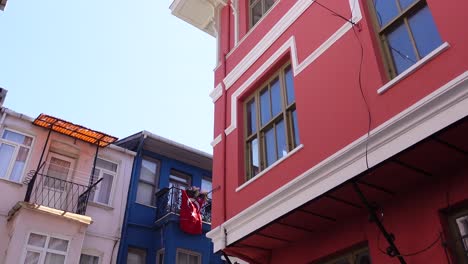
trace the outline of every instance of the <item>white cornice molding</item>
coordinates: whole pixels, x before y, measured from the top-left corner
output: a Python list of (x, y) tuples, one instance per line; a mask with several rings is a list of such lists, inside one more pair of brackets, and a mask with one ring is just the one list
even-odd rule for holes
[(366, 140), (368, 145), (368, 158), (369, 166), (372, 167), (425, 138), (468, 115), (468, 70), (392, 118), (371, 131), (369, 140), (365, 134), (347, 146), (295, 178), (291, 181), (236, 215), (208, 233), (207, 237), (211, 238), (214, 244), (214, 252), (224, 249), (228, 245), (242, 238), (267, 224), (273, 220), (291, 211), (309, 201), (323, 194), (366, 170), (365, 158)]
[(223, 90), (222, 83), (219, 83), (209, 94), (214, 104), (222, 95), (223, 93)]
[[(342, 26), (317, 48), (313, 51), (300, 63), (298, 59), (296, 44), (294, 34), (269, 58), (231, 95), (231, 117), (230, 124), (224, 132), (228, 135), (237, 128), (237, 102), (240, 95), (256, 80), (278, 59), (289, 50), (291, 54), (291, 62), (294, 76), (298, 75), (313, 62), (318, 58), (346, 33), (351, 30), (353, 25), (347, 21), (346, 23)], [(224, 80), (226, 90), (246, 72), (252, 65), (273, 43), (279, 36), (283, 34), (286, 29), (314, 2), (311, 0), (299, 0), (283, 17), (265, 36), (227, 76)], [(359, 22), (362, 18), (359, 2), (356, 0), (349, 0), (353, 13), (353, 23)]]
[(216, 26), (215, 24), (216, 20), (215, 16), (218, 9), (226, 5), (228, 3), (224, 0), (174, 0), (170, 6), (172, 14), (181, 19), (205, 32), (216, 38)]

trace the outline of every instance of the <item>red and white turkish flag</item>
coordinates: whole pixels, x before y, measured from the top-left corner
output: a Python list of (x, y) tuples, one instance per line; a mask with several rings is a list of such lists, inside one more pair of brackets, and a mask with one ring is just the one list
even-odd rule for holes
[(204, 200), (202, 199), (189, 198), (185, 190), (182, 190), (182, 199), (180, 211), (180, 228), (185, 232), (191, 234), (202, 234), (202, 220), (200, 210), (203, 206)]

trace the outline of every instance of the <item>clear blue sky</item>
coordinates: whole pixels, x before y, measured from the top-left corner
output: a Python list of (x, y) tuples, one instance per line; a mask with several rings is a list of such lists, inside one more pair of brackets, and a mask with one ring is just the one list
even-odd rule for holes
[(42, 112), (122, 138), (142, 130), (145, 130), (207, 152), (212, 153), (210, 143), (213, 138), (213, 104), (207, 93), (213, 88), (213, 69), (215, 65), (215, 39), (202, 31), (171, 15), (169, 7), (172, 0), (108, 0), (86, 1), (54, 0), (33, 1), (29, 0), (9, 0), (4, 12), (0, 14), (0, 86), (8, 90), (5, 106), (15, 111), (35, 117)]

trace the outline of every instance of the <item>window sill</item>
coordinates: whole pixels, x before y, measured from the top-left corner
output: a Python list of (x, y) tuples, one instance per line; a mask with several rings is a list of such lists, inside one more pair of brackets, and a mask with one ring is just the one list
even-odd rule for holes
[(241, 190), (259, 178), (264, 175), (269, 171), (288, 158), (303, 148), (303, 144), (301, 144), (291, 151), (285, 156), (275, 162), (270, 166), (258, 174), (241, 185), (235, 190), (237, 192)]
[(16, 185), (18, 187), (22, 187), (23, 185), (23, 183), (21, 182), (12, 181), (12, 180), (4, 178), (0, 178), (0, 182), (1, 181), (8, 183), (12, 185)]
[(449, 43), (448, 42), (444, 42), (444, 43), (420, 60), (403, 72), (394, 78), (377, 90), (377, 94), (382, 94), (399, 82), (409, 76), (410, 74), (418, 69), (431, 60), (444, 51), (450, 47)]
[(115, 208), (109, 205), (104, 204), (92, 201), (90, 201), (89, 200), (88, 205), (90, 205), (94, 207), (98, 207), (106, 210), (112, 210)]

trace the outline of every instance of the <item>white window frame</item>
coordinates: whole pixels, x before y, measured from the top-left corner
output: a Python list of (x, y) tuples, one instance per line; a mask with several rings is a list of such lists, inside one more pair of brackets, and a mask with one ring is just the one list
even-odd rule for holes
[[(159, 182), (160, 179), (161, 161), (158, 159), (147, 156), (143, 156), (140, 163), (140, 172), (138, 176), (137, 191), (138, 191), (140, 184), (140, 183), (148, 185), (151, 185), (153, 188), (153, 193), (151, 201), (149, 204), (142, 201), (138, 201), (137, 195), (135, 198), (135, 203), (151, 207), (155, 207), (156, 203), (155, 195), (158, 190)], [(157, 164), (155, 178), (155, 182), (151, 182), (144, 179), (141, 179), (141, 168), (143, 165), (143, 160), (149, 161)]]
[(126, 261), (128, 261), (128, 252), (132, 249), (136, 249), (134, 250), (139, 251), (143, 253), (144, 253), (143, 260), (144, 258), (144, 262), (145, 264), (148, 262), (146, 261), (148, 257), (148, 249), (146, 248), (142, 248), (129, 245), (127, 248), (127, 254)]
[(202, 254), (198, 252), (185, 249), (181, 248), (177, 248), (176, 251), (176, 263), (178, 263), (179, 253), (182, 253), (187, 255), (196, 256), (198, 257), (198, 263), (195, 264), (201, 264), (202, 262)]
[(119, 163), (111, 160), (100, 157), (97, 158), (114, 164), (118, 166), (117, 167), (116, 172), (112, 171), (96, 166), (97, 167), (95, 168), (100, 170), (99, 175), (98, 174), (96, 179), (95, 177), (95, 181), (99, 180), (102, 176), (103, 172), (112, 175), (113, 179), (112, 180), (110, 192), (109, 197), (109, 201), (106, 205), (106, 203), (102, 203), (98, 201), (98, 197), (101, 189), (100, 186), (102, 183), (97, 184), (95, 191), (95, 193), (92, 200), (90, 199), (91, 202), (107, 206), (112, 206), (116, 183), (120, 168)]
[[(17, 183), (21, 183), (23, 181), (26, 168), (27, 168), (35, 140), (35, 137), (29, 134), (24, 133), (10, 128), (4, 128), (0, 136), (0, 143), (2, 144), (6, 144), (14, 147), (13, 159), (10, 162), (7, 169), (5, 178), (1, 177), (0, 178), (1, 179)], [(19, 181), (15, 181), (10, 179), (12, 170), (13, 170), (14, 162), (19, 152), (20, 147), (24, 147), (29, 149), (28, 154), (26, 158), (25, 164), (22, 172)], [(10, 141), (3, 138), (5, 131), (9, 131), (15, 133), (20, 134), (24, 136), (32, 138), (31, 146), (24, 145), (19, 143)]]
[[(161, 248), (163, 249), (159, 249), (156, 254), (156, 264), (164, 264), (165, 252), (165, 248)], [(161, 262), (159, 262), (159, 259), (162, 254), (163, 261)]]
[(101, 264), (102, 262), (102, 260), (103, 254), (96, 252), (98, 251), (92, 250), (82, 250), (80, 254), (80, 260), (78, 261), (81, 261), (81, 256), (84, 255), (95, 257), (99, 258), (98, 259), (98, 264)]
[[(24, 263), (26, 259), (27, 253), (29, 251), (40, 253), (39, 264), (44, 264), (46, 255), (48, 253), (52, 253), (56, 254), (63, 255), (65, 256), (64, 263), (68, 263), (67, 261), (69, 250), (70, 252), (71, 243), (72, 239), (69, 237), (53, 234), (53, 235), (41, 232), (31, 231), (29, 232), (28, 232), (24, 243), (23, 252), (21, 258), (21, 264), (25, 264)], [(47, 248), (50, 240), (52, 238), (66, 240), (68, 243), (67, 250), (66, 252), (50, 249)], [(28, 244), (29, 239), (31, 234), (41, 235), (46, 237), (46, 241), (44, 247), (42, 248)]]

